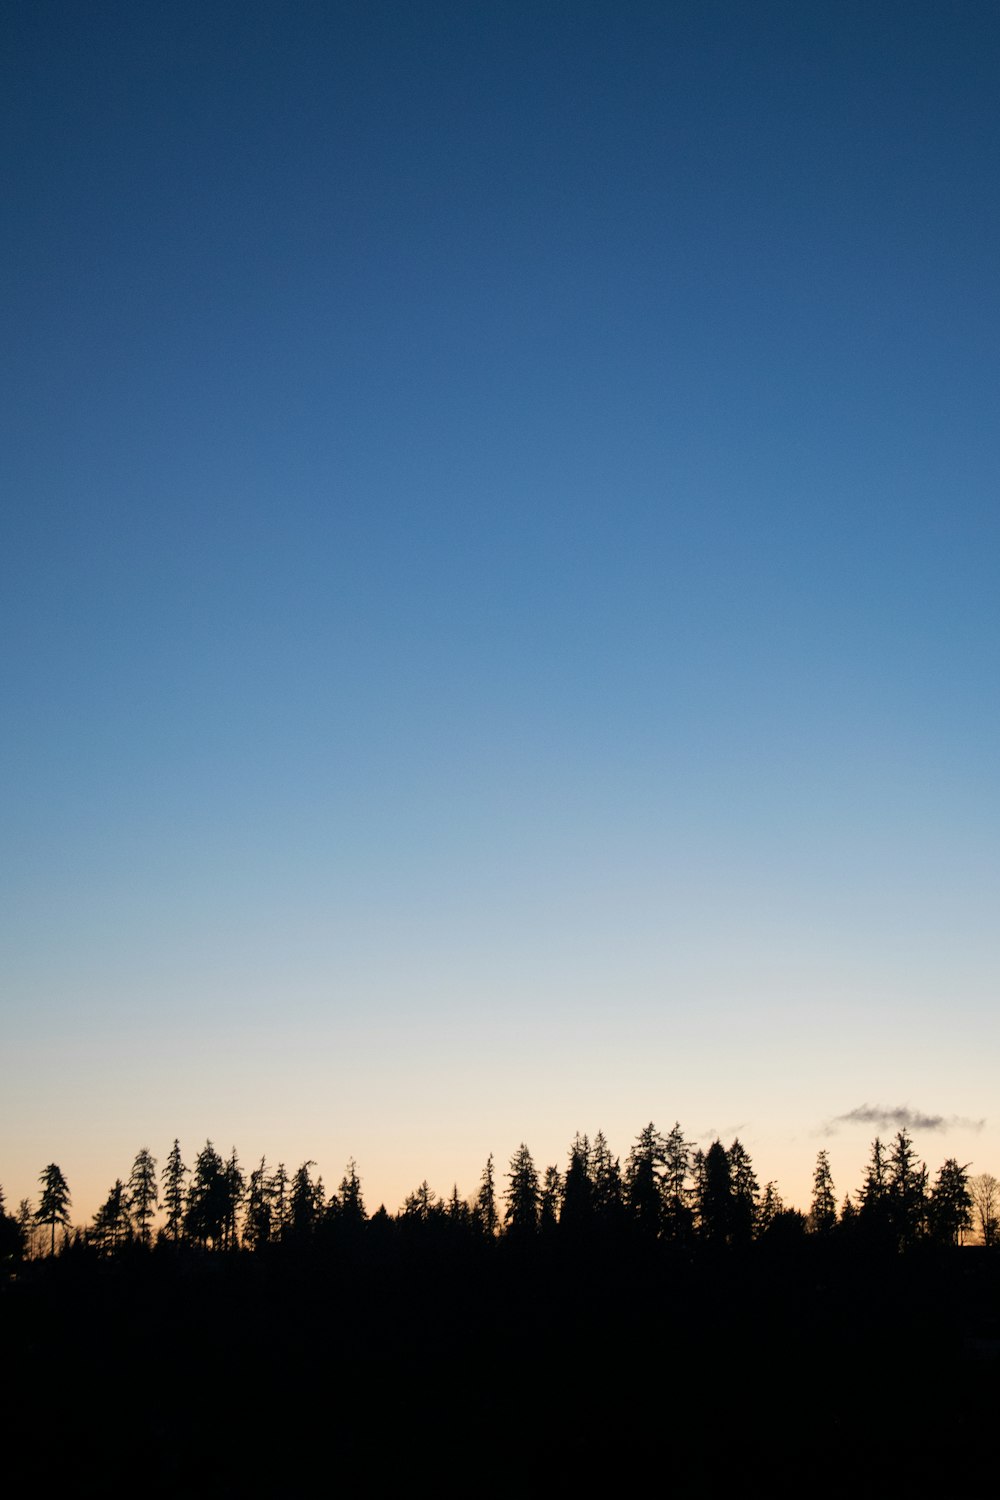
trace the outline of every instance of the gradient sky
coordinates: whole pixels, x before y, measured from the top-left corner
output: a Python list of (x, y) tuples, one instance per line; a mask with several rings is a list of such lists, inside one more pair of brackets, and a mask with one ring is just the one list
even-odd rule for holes
[(84, 1221), (144, 1144), (162, 1161), (176, 1135), (189, 1162), (207, 1137), (245, 1162), (316, 1159), (329, 1187), (356, 1156), (368, 1204), (396, 1208), (418, 1181), (471, 1193), (490, 1150), (502, 1171), (519, 1142), (562, 1166), (573, 1132), (603, 1129), (622, 1156), (644, 1122), (746, 1142), (759, 1176), (806, 1206), (817, 1149), (829, 1147), (839, 1195), (858, 1186), (877, 1121), (833, 1121), (867, 1104), (942, 1118), (913, 1132), (933, 1172), (947, 1155), (999, 1173), (1000, 939), (998, 341), (1000, 288), (1000, 11), (988, 2), (695, 3), (99, 3), (8, 0), (2, 20), (0, 530), (0, 1181), (14, 1204), (55, 1159)]

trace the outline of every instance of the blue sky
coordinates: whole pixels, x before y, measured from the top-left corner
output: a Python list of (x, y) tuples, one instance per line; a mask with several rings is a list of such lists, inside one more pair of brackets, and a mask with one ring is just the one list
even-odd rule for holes
[(426, 4), (9, 5), (3, 45), (2, 664), (0, 1182), (16, 1201), (50, 1159), (64, 1166), (82, 1218), (144, 1143), (162, 1158), (172, 1140), (319, 1163), (330, 1182), (354, 1154), (370, 1199), (395, 1206), (419, 1179), (471, 1191), (488, 1150), (504, 1161), (525, 1138), (541, 1163), (562, 1158), (575, 1131), (603, 1128), (621, 1153), (648, 1118), (706, 1140), (739, 1129), (759, 1171), (804, 1202), (817, 1147), (829, 1143), (841, 1192), (859, 1182), (871, 1124), (823, 1125), (863, 1104), (905, 1105), (945, 1122), (916, 1141), (934, 1169), (947, 1154), (997, 1171), (998, 794), (997, 387), (1000, 20), (992, 4), (910, 4)]

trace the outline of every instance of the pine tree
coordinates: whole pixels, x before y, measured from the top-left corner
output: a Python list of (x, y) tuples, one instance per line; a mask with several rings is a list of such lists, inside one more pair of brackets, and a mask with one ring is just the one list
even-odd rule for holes
[(561, 1209), (562, 1193), (562, 1179), (558, 1167), (551, 1165), (545, 1168), (542, 1182), (539, 1215), (539, 1226), (542, 1231), (549, 1233), (557, 1226)]
[(150, 1239), (150, 1226), (158, 1201), (158, 1188), (156, 1174), (156, 1163), (148, 1149), (144, 1147), (137, 1153), (132, 1169), (128, 1186), (128, 1208), (136, 1227), (138, 1240), (144, 1246), (148, 1246)]
[(918, 1164), (916, 1152), (911, 1139), (905, 1131), (899, 1131), (895, 1139), (888, 1159), (887, 1192), (890, 1221), (897, 1246), (901, 1249), (910, 1247), (926, 1230), (927, 1201), (927, 1167), (923, 1164)]
[(964, 1230), (972, 1227), (972, 1202), (967, 1175), (968, 1164), (962, 1168), (954, 1158), (948, 1158), (940, 1169), (937, 1180), (931, 1192), (928, 1207), (928, 1219), (932, 1235), (937, 1242), (946, 1245), (957, 1245)]
[(680, 1123), (676, 1121), (663, 1143), (663, 1171), (660, 1185), (664, 1233), (671, 1240), (683, 1240), (689, 1238), (693, 1222), (688, 1181), (692, 1166), (692, 1144), (686, 1140)]
[(629, 1217), (639, 1230), (652, 1238), (660, 1232), (662, 1213), (662, 1201), (660, 1176), (665, 1164), (666, 1142), (651, 1121), (640, 1132), (629, 1153), (626, 1165), (625, 1178), (626, 1205)]
[(813, 1233), (823, 1236), (828, 1236), (836, 1226), (837, 1217), (835, 1193), (828, 1152), (824, 1149), (819, 1151), (813, 1178), (814, 1191), (809, 1219), (809, 1227)]
[(604, 1229), (614, 1232), (620, 1229), (624, 1212), (623, 1186), (619, 1158), (612, 1154), (602, 1130), (595, 1137), (590, 1156), (590, 1175), (594, 1218)]
[(732, 1197), (731, 1208), (731, 1233), (734, 1243), (746, 1244), (751, 1240), (756, 1228), (759, 1189), (749, 1154), (737, 1137), (727, 1153)]
[(576, 1233), (585, 1233), (590, 1224), (593, 1210), (593, 1186), (590, 1167), (591, 1152), (588, 1137), (577, 1132), (570, 1150), (569, 1161), (564, 1179), (560, 1222), (563, 1229)]
[(720, 1141), (716, 1139), (705, 1153), (698, 1210), (699, 1230), (702, 1238), (708, 1242), (718, 1244), (728, 1243), (733, 1228), (733, 1196), (728, 1154)]
[(164, 1187), (163, 1202), (166, 1213), (165, 1231), (175, 1242), (180, 1239), (184, 1224), (185, 1196), (183, 1179), (189, 1170), (182, 1161), (179, 1141), (176, 1137), (161, 1175)]
[(89, 1237), (99, 1251), (112, 1254), (131, 1238), (132, 1226), (127, 1189), (119, 1178), (110, 1191), (108, 1197), (95, 1216)]
[(361, 1183), (356, 1170), (356, 1164), (353, 1157), (348, 1163), (338, 1191), (340, 1222), (347, 1227), (358, 1228), (365, 1223), (366, 1216), (362, 1193)]
[(488, 1158), (482, 1176), (475, 1204), (475, 1216), (484, 1235), (491, 1240), (496, 1236), (499, 1226), (499, 1218), (496, 1201), (494, 1166), (494, 1158), (492, 1152)]
[(509, 1233), (520, 1238), (534, 1233), (537, 1229), (540, 1203), (540, 1192), (537, 1172), (528, 1147), (523, 1142), (511, 1159), (508, 1177), (509, 1185), (506, 1195), (505, 1221)]
[(196, 1157), (184, 1213), (184, 1229), (191, 1239), (204, 1246), (211, 1241), (213, 1248), (219, 1248), (224, 1242), (228, 1212), (229, 1196), (224, 1163), (210, 1140), (205, 1145)]
[(244, 1244), (251, 1249), (256, 1251), (270, 1242), (272, 1228), (272, 1187), (267, 1175), (265, 1159), (263, 1155), (258, 1166), (250, 1172), (248, 1183), (247, 1202), (244, 1226)]
[(42, 1193), (39, 1206), (35, 1213), (35, 1219), (40, 1224), (50, 1225), (50, 1254), (55, 1255), (55, 1233), (57, 1224), (67, 1229), (70, 1221), (68, 1212), (71, 1202), (68, 1186), (61, 1170), (55, 1163), (50, 1163), (40, 1174)]

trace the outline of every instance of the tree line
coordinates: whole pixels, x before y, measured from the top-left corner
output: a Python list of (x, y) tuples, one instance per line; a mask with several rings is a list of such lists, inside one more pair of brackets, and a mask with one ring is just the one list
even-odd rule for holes
[(973, 1229), (988, 1247), (1000, 1238), (1000, 1187), (989, 1173), (973, 1177), (952, 1157), (943, 1163), (933, 1184), (905, 1129), (887, 1144), (875, 1138), (860, 1188), (838, 1205), (827, 1150), (818, 1151), (808, 1213), (786, 1206), (773, 1180), (760, 1186), (749, 1153), (737, 1137), (727, 1148), (717, 1139), (704, 1151), (686, 1138), (679, 1122), (665, 1134), (650, 1123), (640, 1131), (624, 1162), (610, 1150), (604, 1134), (574, 1136), (564, 1169), (552, 1164), (539, 1171), (526, 1144), (518, 1147), (500, 1184), (491, 1154), (472, 1198), (460, 1197), (457, 1186), (443, 1199), (424, 1180), (393, 1216), (383, 1207), (368, 1215), (355, 1162), (350, 1161), (336, 1190), (328, 1194), (310, 1159), (290, 1174), (282, 1162), (270, 1170), (264, 1158), (246, 1173), (234, 1149), (225, 1159), (208, 1140), (188, 1167), (176, 1138), (161, 1170), (147, 1147), (137, 1153), (127, 1180), (117, 1179), (89, 1226), (72, 1228), (70, 1188), (58, 1164), (49, 1163), (41, 1173), (38, 1206), (25, 1199), (9, 1214), (0, 1188), (0, 1263), (11, 1264), (73, 1245), (112, 1257), (129, 1247), (149, 1248), (154, 1242), (221, 1251), (253, 1251), (280, 1244), (304, 1244), (382, 1233), (430, 1239), (528, 1241), (538, 1237), (639, 1237), (683, 1245), (744, 1246), (759, 1240), (792, 1241), (810, 1236), (884, 1243), (902, 1251), (922, 1241), (955, 1246)]

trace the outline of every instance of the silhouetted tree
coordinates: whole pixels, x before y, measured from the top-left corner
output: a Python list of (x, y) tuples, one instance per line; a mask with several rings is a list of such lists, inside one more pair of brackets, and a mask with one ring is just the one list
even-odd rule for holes
[(823, 1236), (828, 1236), (836, 1226), (837, 1218), (835, 1193), (828, 1153), (824, 1148), (818, 1152), (813, 1179), (813, 1196), (809, 1219), (809, 1226), (813, 1233)]
[(271, 1181), (270, 1186), (272, 1209), (272, 1235), (276, 1238), (283, 1238), (288, 1228), (289, 1220), (288, 1189), (289, 1180), (284, 1163), (279, 1162)]
[(356, 1169), (356, 1164), (353, 1157), (348, 1163), (338, 1191), (339, 1206), (339, 1217), (342, 1224), (348, 1227), (357, 1228), (364, 1224), (366, 1217), (361, 1184)]
[(496, 1236), (499, 1226), (499, 1217), (496, 1200), (494, 1166), (494, 1158), (492, 1152), (488, 1158), (482, 1176), (475, 1204), (475, 1214), (482, 1231), (490, 1240)]
[(558, 1168), (554, 1164), (545, 1168), (542, 1181), (539, 1216), (539, 1228), (546, 1232), (551, 1232), (557, 1225), (561, 1209), (562, 1189), (562, 1179)]
[(186, 1201), (184, 1216), (184, 1228), (187, 1235), (197, 1243), (206, 1246), (210, 1240), (215, 1249), (223, 1243), (229, 1208), (229, 1195), (225, 1169), (221, 1157), (208, 1140), (196, 1157)]
[(132, 1227), (127, 1190), (119, 1178), (110, 1191), (108, 1197), (95, 1216), (89, 1238), (100, 1252), (112, 1254), (131, 1238)]
[(426, 1178), (413, 1192), (407, 1195), (401, 1213), (402, 1218), (411, 1223), (416, 1222), (426, 1224), (440, 1211), (441, 1206), (438, 1201), (436, 1192), (430, 1188)]
[(166, 1213), (165, 1231), (169, 1237), (176, 1241), (181, 1237), (184, 1225), (185, 1200), (184, 1179), (189, 1170), (182, 1161), (179, 1141), (176, 1137), (161, 1175), (164, 1187), (163, 1202)]
[(699, 1233), (707, 1242), (716, 1244), (727, 1243), (732, 1232), (733, 1216), (733, 1197), (728, 1154), (720, 1141), (716, 1139), (705, 1154), (698, 1206)]
[(506, 1205), (505, 1222), (510, 1233), (519, 1237), (533, 1233), (537, 1229), (540, 1199), (538, 1176), (528, 1147), (523, 1142), (511, 1159), (508, 1175), (509, 1186), (506, 1195)]
[(766, 1235), (775, 1221), (786, 1212), (784, 1204), (775, 1182), (769, 1180), (765, 1185), (757, 1216), (757, 1227), (758, 1235), (762, 1237)]
[(662, 1208), (660, 1176), (665, 1162), (666, 1142), (651, 1121), (640, 1132), (628, 1155), (625, 1174), (625, 1193), (628, 1216), (640, 1231), (654, 1238), (660, 1231)]
[(890, 1222), (895, 1240), (899, 1248), (906, 1248), (917, 1240), (925, 1231), (927, 1204), (927, 1170), (924, 1164), (919, 1164), (911, 1139), (902, 1129), (897, 1134), (888, 1158), (887, 1189)]
[(23, 1259), (26, 1248), (21, 1226), (15, 1216), (7, 1213), (2, 1188), (0, 1188), (0, 1268), (8, 1269)]
[(759, 1188), (749, 1154), (737, 1137), (727, 1152), (729, 1168), (731, 1195), (731, 1236), (734, 1243), (747, 1244), (753, 1237), (756, 1227)]
[(560, 1222), (563, 1229), (575, 1233), (585, 1233), (591, 1222), (593, 1207), (593, 1188), (590, 1169), (590, 1144), (587, 1136), (578, 1132), (571, 1146), (569, 1160), (564, 1179)]
[(943, 1164), (930, 1194), (928, 1205), (928, 1222), (932, 1236), (938, 1243), (957, 1246), (962, 1232), (972, 1226), (972, 1202), (967, 1175), (967, 1165), (961, 1168), (954, 1158), (949, 1158)]
[(297, 1241), (304, 1241), (312, 1235), (322, 1213), (324, 1200), (324, 1195), (321, 1178), (314, 1183), (310, 1176), (310, 1168), (316, 1164), (310, 1160), (301, 1164), (292, 1177), (289, 1200), (289, 1232)]
[(888, 1237), (891, 1227), (888, 1168), (885, 1147), (877, 1136), (872, 1144), (870, 1158), (859, 1195), (858, 1221), (859, 1227), (869, 1238), (883, 1239)]
[(968, 1181), (975, 1217), (984, 1246), (991, 1249), (1000, 1239), (1000, 1184), (991, 1173), (979, 1173)]
[(252, 1250), (259, 1249), (270, 1242), (272, 1227), (272, 1186), (267, 1174), (265, 1159), (262, 1155), (259, 1165), (249, 1174), (244, 1225), (244, 1244)]
[(692, 1144), (686, 1140), (680, 1122), (676, 1122), (662, 1143), (662, 1158), (663, 1168), (660, 1186), (662, 1198), (662, 1221), (665, 1235), (672, 1240), (687, 1239), (692, 1230), (693, 1222), (688, 1181), (692, 1165)]
[(233, 1147), (231, 1154), (223, 1169), (223, 1174), (225, 1189), (225, 1209), (222, 1226), (223, 1236), (223, 1247), (235, 1249), (238, 1245), (237, 1227), (239, 1210), (243, 1202), (246, 1191), (245, 1179), (238, 1162), (236, 1148)]
[(598, 1130), (590, 1154), (590, 1174), (593, 1212), (596, 1221), (605, 1232), (615, 1233), (619, 1230), (623, 1221), (624, 1209), (623, 1185), (619, 1159), (611, 1153), (603, 1131)]
[(142, 1245), (148, 1246), (151, 1235), (151, 1224), (158, 1202), (158, 1187), (156, 1173), (156, 1163), (148, 1149), (143, 1146), (135, 1157), (128, 1185), (128, 1208), (136, 1229), (137, 1237)]
[(40, 1174), (42, 1193), (39, 1206), (35, 1213), (35, 1219), (40, 1224), (50, 1225), (50, 1254), (55, 1255), (55, 1233), (57, 1224), (67, 1229), (70, 1221), (68, 1212), (71, 1202), (69, 1190), (64, 1175), (55, 1163), (50, 1163)]

